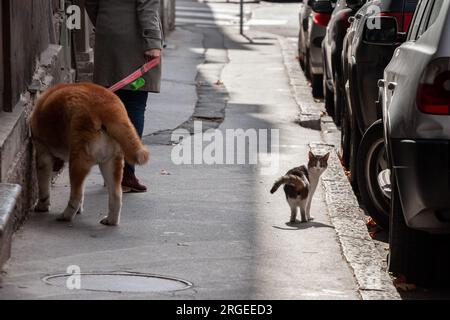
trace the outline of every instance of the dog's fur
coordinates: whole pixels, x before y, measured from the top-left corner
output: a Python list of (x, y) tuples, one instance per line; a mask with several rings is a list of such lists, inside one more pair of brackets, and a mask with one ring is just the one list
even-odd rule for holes
[(149, 152), (142, 144), (134, 127), (129, 119), (125, 108), (120, 99), (113, 93), (98, 85), (86, 83), (77, 84), (61, 84), (48, 89), (38, 100), (35, 108), (29, 119), (32, 137), (36, 151), (37, 170), (39, 189), (39, 201), (34, 209), (40, 212), (49, 210), (50, 200), (50, 181), (53, 163), (57, 158), (69, 162), (69, 170), (71, 189), (69, 202), (67, 207), (58, 219), (64, 221), (71, 221), (75, 214), (83, 212), (84, 182), (92, 166), (98, 164), (109, 191), (109, 213), (100, 223), (107, 225), (119, 225), (122, 202), (121, 183), (124, 163), (124, 159), (131, 164), (145, 164), (149, 158)]

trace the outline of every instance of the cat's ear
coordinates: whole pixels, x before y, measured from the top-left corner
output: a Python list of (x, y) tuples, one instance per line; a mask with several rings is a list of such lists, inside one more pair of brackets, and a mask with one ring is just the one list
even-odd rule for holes
[(315, 159), (315, 155), (310, 151), (309, 152), (309, 159), (311, 160)]
[(327, 154), (322, 157), (322, 158), (324, 161), (328, 161), (330, 154), (330, 152), (327, 153)]

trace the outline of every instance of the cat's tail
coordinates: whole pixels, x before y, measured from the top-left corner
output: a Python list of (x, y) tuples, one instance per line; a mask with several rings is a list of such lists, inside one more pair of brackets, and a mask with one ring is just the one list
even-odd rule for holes
[(293, 175), (287, 175), (280, 177), (274, 184), (270, 191), (271, 194), (275, 193), (279, 188), (280, 186), (284, 184), (288, 184), (292, 185), (297, 189), (302, 189), (306, 187), (306, 185), (304, 181), (299, 176)]

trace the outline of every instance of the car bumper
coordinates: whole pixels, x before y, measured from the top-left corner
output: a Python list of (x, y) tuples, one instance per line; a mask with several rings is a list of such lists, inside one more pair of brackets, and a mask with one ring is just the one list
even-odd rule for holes
[(395, 173), (399, 194), (406, 223), (411, 228), (425, 231), (433, 233), (450, 233), (450, 190), (449, 177), (450, 173), (449, 166), (450, 141), (442, 140), (418, 140), (392, 139), (390, 148), (392, 152), (392, 162)]

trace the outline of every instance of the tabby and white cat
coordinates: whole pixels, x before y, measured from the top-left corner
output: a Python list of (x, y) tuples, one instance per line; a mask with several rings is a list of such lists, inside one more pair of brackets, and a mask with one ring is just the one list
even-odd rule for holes
[(300, 207), (301, 218), (301, 222), (305, 222), (313, 220), (310, 214), (310, 210), (312, 199), (318, 184), (321, 174), (327, 169), (330, 152), (323, 156), (314, 155), (310, 150), (309, 155), (309, 160), (307, 168), (303, 165), (290, 170), (276, 181), (270, 191), (272, 194), (276, 192), (280, 186), (284, 184), (284, 189), (287, 201), (291, 209), (291, 217), (290, 222), (295, 223), (298, 209)]

